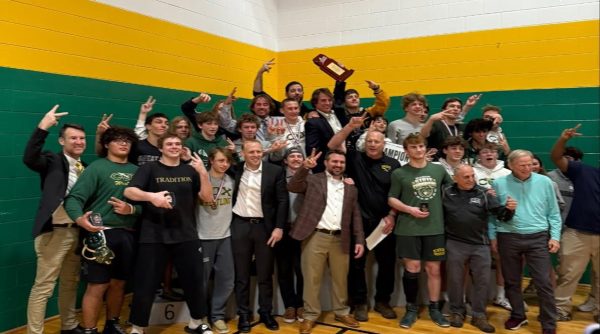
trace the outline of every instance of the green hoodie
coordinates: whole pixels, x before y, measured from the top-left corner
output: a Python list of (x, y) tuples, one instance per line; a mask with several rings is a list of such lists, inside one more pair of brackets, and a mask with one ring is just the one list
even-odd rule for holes
[(209, 169), (209, 161), (208, 156), (211, 150), (216, 147), (227, 147), (228, 145), (227, 141), (220, 136), (215, 137), (213, 140), (209, 140), (204, 137), (201, 132), (197, 132), (193, 136), (186, 140), (185, 145), (187, 147), (191, 150), (192, 154), (196, 153), (200, 156), (203, 161), (206, 168)]

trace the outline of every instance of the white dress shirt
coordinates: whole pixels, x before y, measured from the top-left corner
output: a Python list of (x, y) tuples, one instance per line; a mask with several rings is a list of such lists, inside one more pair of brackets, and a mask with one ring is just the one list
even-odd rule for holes
[(327, 200), (325, 209), (321, 218), (317, 226), (319, 228), (330, 230), (341, 230), (342, 226), (341, 222), (343, 205), (344, 191), (344, 184), (343, 179), (335, 179), (330, 173), (326, 171), (327, 181)]
[(241, 177), (236, 203), (232, 212), (241, 217), (252, 217), (250, 218), (264, 217), (262, 209), (261, 190), (262, 168), (262, 161), (257, 170), (250, 170), (245, 163), (244, 166), (244, 170)]

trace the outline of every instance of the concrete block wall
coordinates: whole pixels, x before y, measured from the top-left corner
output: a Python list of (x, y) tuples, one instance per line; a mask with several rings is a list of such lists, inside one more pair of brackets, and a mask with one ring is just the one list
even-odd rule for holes
[(307, 0), (303, 1), (278, 1), (279, 18), (278, 23), (279, 51), (306, 49), (428, 36), (515, 27), (599, 19), (599, 1), (589, 0), (551, 1), (537, 0), (520, 1), (516, 0), (497, 1), (475, 0), (422, 0), (418, 1), (398, 0), (334, 0), (328, 1)]

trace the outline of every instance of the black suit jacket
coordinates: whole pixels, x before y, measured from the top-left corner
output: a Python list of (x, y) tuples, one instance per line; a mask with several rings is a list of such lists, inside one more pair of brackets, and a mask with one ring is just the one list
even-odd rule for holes
[(40, 175), (41, 187), (41, 196), (31, 235), (35, 238), (42, 233), (52, 231), (52, 215), (64, 199), (68, 183), (69, 164), (66, 158), (62, 152), (56, 153), (48, 151), (42, 151), (46, 139), (49, 134), (48, 131), (36, 128), (29, 140), (24, 151), (23, 161), (26, 166)]
[[(317, 162), (317, 166), (313, 170), (314, 174), (325, 171), (324, 163), (325, 153), (329, 150), (327, 145), (330, 140), (335, 134), (328, 122), (320, 113), (318, 118), (308, 118), (305, 124), (305, 148), (307, 156), (312, 153), (313, 147), (318, 152), (322, 152), (322, 153)], [(348, 123), (348, 119), (343, 108), (334, 108), (334, 113), (338, 119), (343, 128)]]
[[(275, 228), (279, 228), (283, 229), (288, 218), (289, 200), (289, 195), (287, 191), (287, 185), (284, 168), (264, 161), (262, 163), (261, 192), (261, 201), (265, 227), (269, 233)], [(245, 163), (242, 163), (232, 170), (234, 174), (235, 184), (233, 195), (233, 207), (237, 201), (239, 187), (244, 168)]]

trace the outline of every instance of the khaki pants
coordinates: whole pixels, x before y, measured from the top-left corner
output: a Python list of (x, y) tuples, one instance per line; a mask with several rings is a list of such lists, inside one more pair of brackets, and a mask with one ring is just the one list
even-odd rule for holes
[[(598, 274), (600, 271), (600, 235), (580, 231), (565, 227), (562, 234), (559, 255), (560, 264), (558, 268), (558, 273), (557, 286), (555, 292), (556, 305), (559, 312), (563, 314), (571, 314), (571, 298), (575, 292), (578, 284), (590, 260), (592, 264), (592, 271), (597, 274), (591, 276), (593, 281), (591, 283), (593, 292), (598, 293), (600, 286), (600, 278)], [(598, 312), (597, 308), (594, 312)]]
[(80, 266), (80, 257), (74, 253), (77, 246), (79, 229), (73, 227), (69, 228), (55, 228), (52, 232), (44, 233), (36, 237), (34, 243), (37, 260), (37, 270), (35, 280), (29, 297), (27, 313), (28, 323), (28, 334), (42, 334), (44, 330), (44, 325), (47, 302), (52, 295), (58, 278), (60, 277), (58, 299), (58, 303), (61, 320), (61, 329), (66, 330), (72, 329), (78, 325), (75, 308)]
[(331, 293), (333, 310), (336, 315), (345, 315), (349, 314), (349, 308), (347, 305), (347, 278), (349, 266), (349, 254), (342, 251), (341, 235), (334, 236), (319, 232), (315, 232), (302, 243), (301, 266), (304, 277), (304, 289), (303, 293), (304, 305), (304, 318), (315, 322), (321, 313), (320, 294), (320, 289), (325, 267), (328, 263), (331, 273), (332, 289)]

